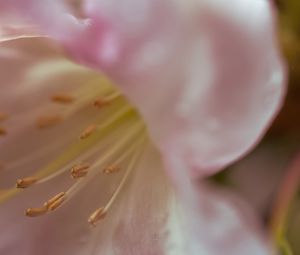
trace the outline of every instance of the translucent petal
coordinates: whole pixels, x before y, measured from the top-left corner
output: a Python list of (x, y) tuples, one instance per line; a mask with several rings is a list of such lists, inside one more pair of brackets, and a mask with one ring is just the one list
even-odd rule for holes
[(168, 0), (164, 1), (134, 0), (120, 1), (92, 0), (87, 2), (86, 11), (90, 19), (85, 29), (71, 41), (64, 43), (70, 54), (78, 61), (99, 70), (104, 70), (120, 87), (141, 112), (149, 126), (152, 136), (167, 160), (169, 153), (174, 153), (183, 160), (194, 175), (204, 175), (213, 173), (246, 153), (257, 143), (280, 107), (284, 93), (284, 67), (278, 52), (274, 27), (274, 17), (270, 1), (236, 0), (229, 5), (226, 1), (192, 1)]

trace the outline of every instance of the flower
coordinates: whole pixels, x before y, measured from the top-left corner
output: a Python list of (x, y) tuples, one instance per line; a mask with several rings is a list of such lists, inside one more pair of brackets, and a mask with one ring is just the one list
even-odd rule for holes
[[(86, 19), (76, 18), (62, 1), (44, 1), (25, 0), (1, 3), (0, 8), (6, 29), (17, 16), (25, 25), (17, 26), (19, 33), (3, 33), (1, 46), (2, 77), (5, 94), (1, 94), (1, 106), (11, 117), (1, 128), (4, 163), (5, 185), (12, 179), (18, 179), (17, 188), (31, 188), (16, 197), (17, 189), (2, 190), (0, 200), (9, 200), (3, 206), (3, 217), (2, 228), (8, 230), (0, 241), (0, 252), (8, 254), (83, 254), (200, 254), (269, 254), (269, 247), (250, 217), (247, 207), (230, 194), (205, 185), (200, 179), (221, 169), (247, 152), (256, 144), (279, 108), (284, 92), (284, 68), (278, 52), (273, 27), (273, 17), (270, 3), (265, 1), (234, 1), (230, 7), (226, 1), (136, 0), (116, 1), (84, 1), (81, 13)], [(95, 231), (77, 222), (89, 214), (89, 223), (95, 225), (102, 221)], [(66, 55), (57, 49), (57, 43), (62, 46), (70, 59), (96, 71), (81, 67), (65, 59)], [(33, 220), (19, 216), (22, 207), (27, 207), (26, 216), (44, 216)], [(115, 86), (98, 72), (105, 73)], [(48, 37), (37, 37), (37, 31)], [(91, 103), (102, 109), (91, 109)], [(59, 156), (44, 167), (55, 155)]]

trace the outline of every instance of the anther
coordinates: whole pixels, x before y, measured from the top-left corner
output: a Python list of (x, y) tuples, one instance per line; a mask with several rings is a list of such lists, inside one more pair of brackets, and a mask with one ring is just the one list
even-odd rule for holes
[(60, 193), (56, 195), (52, 198), (47, 201), (44, 205), (47, 209), (48, 211), (52, 211), (59, 207), (65, 200), (66, 198), (66, 193), (64, 192), (60, 192)]
[(5, 129), (1, 127), (0, 128), (0, 136), (3, 136), (7, 134), (7, 133), (6, 129)]
[(54, 102), (64, 104), (69, 104), (73, 102), (74, 100), (75, 99), (71, 96), (67, 94), (56, 94), (52, 96), (51, 99)]
[(0, 112), (0, 122), (5, 120), (9, 117), (8, 116), (6, 113)]
[(45, 116), (47, 115), (43, 116), (42, 116), (37, 119), (37, 126), (42, 129), (45, 128), (53, 126), (57, 124), (62, 121), (62, 117), (59, 115), (51, 115)]
[(73, 166), (71, 170), (71, 174), (74, 179), (80, 178), (86, 176), (88, 174), (88, 170), (90, 166), (87, 164), (79, 164), (74, 166)]
[(89, 137), (89, 136), (93, 134), (97, 127), (96, 125), (92, 124), (85, 129), (84, 130), (80, 135), (80, 139), (85, 139)]
[(38, 179), (35, 177), (25, 177), (27, 178), (19, 179), (17, 180), (16, 187), (19, 188), (23, 188), (21, 189), (27, 188), (31, 186), (35, 183), (36, 183)]
[(26, 216), (33, 217), (41, 216), (46, 214), (47, 213), (47, 209), (44, 205), (43, 207), (37, 208), (28, 208), (25, 213)]
[(104, 207), (101, 207), (99, 208), (91, 214), (89, 218), (88, 219), (88, 223), (89, 223), (94, 226), (96, 226), (96, 223), (101, 220), (104, 219), (107, 213)]
[(118, 172), (120, 169), (121, 168), (115, 165), (111, 165), (109, 166), (108, 166), (103, 169), (103, 173), (108, 174), (110, 174)]
[(104, 98), (100, 98), (96, 100), (95, 100), (93, 104), (98, 108), (101, 108), (110, 104), (111, 100), (108, 100)]

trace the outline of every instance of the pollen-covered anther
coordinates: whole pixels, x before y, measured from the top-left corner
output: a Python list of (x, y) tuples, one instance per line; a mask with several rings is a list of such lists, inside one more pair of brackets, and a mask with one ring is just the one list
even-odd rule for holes
[(103, 169), (103, 173), (106, 174), (110, 174), (118, 172), (120, 169), (120, 167), (116, 165), (112, 165), (108, 166)]
[(94, 103), (93, 103), (95, 107), (100, 108), (101, 108), (110, 104), (111, 102), (112, 101), (104, 98), (99, 98), (95, 100)]
[(88, 219), (88, 223), (94, 226), (96, 226), (96, 223), (105, 218), (105, 217), (107, 213), (107, 212), (104, 207), (101, 207), (99, 208), (91, 214), (89, 218)]
[(25, 213), (25, 215), (31, 217), (35, 217), (45, 215), (48, 211), (46, 207), (44, 205), (43, 207), (35, 208), (28, 208)]
[(48, 115), (42, 116), (37, 119), (37, 126), (42, 129), (45, 128), (47, 128), (55, 125), (59, 123), (63, 120), (62, 116), (61, 116), (57, 114), (53, 115)]
[(7, 132), (5, 128), (0, 127), (0, 136), (3, 136), (7, 134)]
[(9, 117), (8, 116), (6, 113), (2, 112), (0, 112), (0, 122), (5, 120)]
[(65, 201), (66, 197), (66, 193), (64, 192), (60, 192), (60, 193), (56, 195), (52, 198), (48, 200), (48, 201), (44, 203), (44, 205), (47, 209), (48, 211), (52, 211), (56, 209), (60, 206), (61, 206), (64, 201)]
[(87, 175), (88, 174), (88, 170), (90, 166), (88, 164), (84, 164), (82, 163), (77, 165), (76, 165), (72, 167), (71, 172), (72, 177), (75, 179), (83, 177)]
[(73, 102), (75, 100), (73, 96), (66, 94), (60, 93), (62, 94), (56, 94), (51, 97), (51, 100), (56, 103), (65, 104), (69, 104)]
[(16, 187), (19, 188), (23, 188), (21, 189), (27, 188), (31, 186), (37, 182), (39, 180), (35, 177), (25, 177), (27, 178), (18, 179), (16, 183)]
[(97, 126), (93, 124), (90, 125), (86, 128), (84, 129), (80, 135), (80, 139), (85, 139), (92, 135), (96, 130), (97, 128)]

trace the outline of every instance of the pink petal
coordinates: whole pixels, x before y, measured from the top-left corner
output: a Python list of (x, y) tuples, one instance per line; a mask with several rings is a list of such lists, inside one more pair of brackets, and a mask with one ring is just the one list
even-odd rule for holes
[(237, 255), (241, 254), (250, 255), (269, 255), (273, 254), (270, 243), (265, 237), (266, 233), (263, 233), (262, 226), (253, 210), (236, 195), (228, 190), (207, 185), (204, 181), (192, 182), (188, 172), (184, 170), (185, 164), (175, 155), (168, 160), (168, 168), (172, 168), (167, 172), (172, 172), (172, 181), (176, 184), (177, 197), (171, 205), (169, 221), (169, 231), (171, 235), (170, 241), (175, 251), (169, 254), (208, 255)]
[(164, 1), (136, 0), (119, 1), (89, 0), (86, 7), (90, 20), (83, 33), (78, 34), (64, 42), (70, 54), (78, 61), (99, 70), (104, 70), (120, 87), (141, 112), (149, 126), (152, 136), (167, 159), (172, 152), (184, 161), (193, 174), (200, 175), (211, 174), (245, 154), (257, 143), (280, 107), (284, 93), (284, 68), (278, 52), (274, 30), (273, 10), (269, 1), (237, 0), (230, 3), (220, 0), (192, 1), (168, 0)]
[(68, 204), (59, 212), (52, 215), (38, 218), (31, 218), (24, 216), (24, 209), (40, 203), (57, 192), (65, 188), (67, 183), (65, 180), (57, 181), (46, 186), (44, 185), (28, 191), (22, 194), (6, 203), (1, 205), (1, 216), (0, 225), (3, 230), (0, 239), (0, 254), (19, 255), (19, 254), (26, 255), (51, 254), (63, 255), (70, 254), (81, 254), (86, 247), (88, 238), (91, 234), (89, 230), (89, 226), (83, 220), (81, 224), (74, 224), (80, 219), (86, 217), (87, 212), (83, 209), (86, 204), (83, 200), (80, 207), (75, 203)]
[[(186, 169), (190, 169), (198, 174), (211, 173), (240, 156), (253, 146), (279, 107), (282, 94), (283, 69), (274, 44), (271, 16), (268, 3), (264, 1), (233, 1), (228, 8), (224, 1), (204, 1), (200, 4), (196, 1), (168, 1), (130, 0), (121, 2), (111, 1), (91, 1), (87, 12), (91, 18), (90, 22), (85, 24), (86, 30), (72, 38), (64, 37), (62, 31), (41, 18), (42, 27), (49, 27), (49, 33), (64, 42), (70, 54), (79, 61), (95, 68), (106, 71), (119, 85), (141, 112), (148, 123), (153, 137), (161, 149), (171, 177), (179, 190), (181, 204), (171, 208), (171, 212), (175, 214), (175, 226), (181, 226), (179, 238), (184, 244), (175, 248), (174, 254), (198, 255), (200, 250), (204, 255), (233, 254), (269, 254), (268, 250), (258, 233), (248, 221), (247, 213), (239, 213), (234, 202), (227, 202), (227, 198), (202, 188), (200, 193), (191, 185)], [(133, 245), (126, 244), (126, 238), (116, 236), (116, 246), (121, 248), (115, 252), (131, 254)], [(136, 218), (125, 219), (125, 227), (119, 231), (124, 234), (137, 229)], [(141, 229), (146, 245), (139, 248), (148, 249), (151, 243), (145, 232)], [(170, 244), (177, 244), (176, 236), (169, 236)], [(28, 254), (35, 243), (36, 239), (32, 239), (28, 244), (29, 250)], [(138, 238), (136, 231), (132, 239), (134, 244)], [(39, 255), (44, 245), (35, 248)], [(172, 223), (169, 231), (176, 233)], [(105, 237), (106, 232), (100, 232), (99, 237)], [(151, 221), (147, 221), (146, 229), (151, 225)], [(141, 13), (137, 17), (131, 13)], [(230, 218), (231, 224), (225, 225)], [(150, 186), (155, 189), (155, 183)]]
[(68, 6), (67, 1), (57, 0), (48, 0), (44, 1), (34, 0), (13, 0), (9, 1), (1, 1), (0, 6), (0, 32), (8, 26), (19, 27), (18, 32), (20, 35), (27, 34), (27, 25), (31, 26), (34, 25), (35, 33), (39, 33), (41, 35), (50, 35), (62, 39), (70, 32), (77, 29), (79, 25), (71, 10), (70, 6)]
[[(186, 185), (184, 191), (177, 196), (163, 172), (161, 163), (152, 147), (147, 147), (128, 189), (123, 194), (121, 204), (114, 209), (120, 213), (114, 215), (113, 221), (115, 226), (111, 244), (106, 251), (102, 243), (94, 246), (99, 253), (108, 254), (114, 250), (114, 255), (218, 255), (270, 255), (271, 251), (267, 241), (263, 236), (261, 225), (249, 207), (227, 190), (219, 189), (202, 184), (194, 187), (189, 194), (189, 189)], [(185, 174), (181, 181), (186, 180), (189, 176)], [(179, 168), (180, 173), (188, 173)]]
[(263, 255), (272, 254), (268, 241), (264, 238), (261, 231), (261, 227), (253, 213), (245, 203), (228, 191), (207, 186), (202, 184), (197, 190), (198, 194), (197, 199), (193, 201), (182, 196), (179, 203), (175, 201), (171, 207), (167, 227), (170, 235), (167, 241), (169, 251), (165, 254), (180, 255), (178, 254), (197, 255), (199, 254), (204, 255), (241, 255)]

